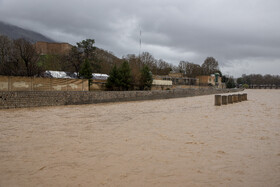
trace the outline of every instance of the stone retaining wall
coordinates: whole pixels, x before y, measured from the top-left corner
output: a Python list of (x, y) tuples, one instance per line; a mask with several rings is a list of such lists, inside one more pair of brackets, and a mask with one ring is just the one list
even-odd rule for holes
[(144, 100), (163, 99), (194, 96), (214, 94), (231, 92), (242, 91), (239, 89), (215, 89), (211, 88), (207, 89), (203, 88), (199, 89), (194, 89), (189, 89), (166, 90), (162, 91), (102, 91), (98, 92), (80, 91), (16, 91), (0, 92), (0, 109), (18, 108), (27, 107), (53, 106), (62, 105), (71, 105), (86, 104), (101, 103), (110, 102), (133, 101)]

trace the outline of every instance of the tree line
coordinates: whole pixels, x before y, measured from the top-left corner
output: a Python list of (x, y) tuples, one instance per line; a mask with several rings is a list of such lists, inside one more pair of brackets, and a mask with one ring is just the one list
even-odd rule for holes
[[(137, 88), (138, 89), (150, 89), (152, 82), (152, 76), (151, 71), (148, 66), (143, 63), (139, 66), (139, 58), (132, 55), (127, 56), (122, 59), (117, 58), (113, 54), (102, 49), (99, 49), (94, 46), (95, 41), (92, 39), (83, 40), (72, 47), (70, 51), (65, 54), (50, 54), (40, 55), (33, 44), (23, 39), (12, 40), (5, 36), (0, 36), (0, 75), (13, 76), (34, 76), (38, 77), (43, 76), (46, 70), (63, 71), (75, 74), (79, 78), (89, 79), (91, 83), (92, 73), (101, 73), (112, 74), (108, 80), (107, 87), (110, 90), (128, 90)], [(157, 64), (156, 68), (159, 67), (156, 71), (163, 73), (161, 74), (167, 73), (167, 67), (169, 72), (171, 68), (168, 63), (161, 61)], [(114, 77), (115, 81), (111, 81)]]
[(17, 76), (44, 76), (43, 74), (46, 70), (63, 71), (71, 73), (76, 73), (77, 78), (84, 78), (91, 79), (92, 73), (102, 73), (109, 74), (113, 71), (119, 70), (119, 75), (123, 75), (124, 61), (126, 65), (127, 63), (130, 76), (130, 86), (119, 86), (119, 88), (109, 86), (107, 87), (113, 90), (125, 90), (137, 87), (141, 89), (146, 89), (150, 88), (150, 75), (168, 75), (171, 71), (184, 74), (184, 76), (193, 77), (200, 75), (209, 75), (216, 72), (219, 72), (218, 62), (212, 57), (208, 57), (202, 65), (181, 61), (179, 65), (175, 66), (161, 59), (155, 59), (149, 52), (143, 52), (142, 54), (138, 55), (131, 54), (124, 56), (120, 59), (114, 56), (113, 53), (98, 48), (94, 46), (95, 42), (94, 39), (87, 39), (76, 43), (76, 45), (72, 46), (71, 50), (65, 54), (39, 54), (34, 45), (31, 43), (23, 39), (12, 40), (5, 36), (0, 36), (0, 75)]
[(202, 65), (201, 65), (186, 61), (181, 61), (178, 66), (177, 71), (178, 72), (182, 73), (186, 76), (189, 77), (194, 78), (201, 75), (210, 75), (215, 73), (219, 73), (221, 77), (223, 75), (219, 69), (219, 64), (217, 60), (213, 57), (207, 57)]
[(280, 86), (280, 76), (278, 75), (271, 75), (269, 74), (265, 75), (257, 74), (253, 74), (247, 75), (245, 74), (241, 77), (237, 78), (237, 84), (241, 85), (245, 85), (246, 88), (246, 86), (255, 85), (259, 86), (262, 85), (273, 85)]
[[(23, 39), (12, 40), (5, 36), (0, 35), (0, 75), (17, 76), (43, 76), (43, 74), (46, 70), (63, 71), (71, 73), (76, 73), (77, 78), (82, 78), (91, 79), (92, 73), (104, 73), (116, 78), (115, 82), (110, 79), (108, 81), (107, 88), (113, 90), (125, 90), (137, 88), (140, 89), (150, 89), (151, 75), (168, 75), (170, 72), (181, 73), (186, 77), (195, 78), (200, 75), (210, 75), (218, 72), (222, 77), (222, 81), (226, 83), (228, 87), (235, 87), (235, 83), (231, 77), (223, 76), (221, 71), (219, 69), (219, 62), (213, 57), (207, 57), (201, 65), (186, 61), (181, 61), (177, 67), (161, 59), (156, 59), (148, 52), (144, 52), (139, 55), (129, 54), (119, 59), (111, 52), (95, 47), (95, 43), (94, 39), (87, 39), (76, 43), (76, 45), (72, 46), (71, 50), (65, 54), (48, 54), (40, 55), (33, 44)], [(237, 79), (237, 84), (254, 84), (258, 85), (265, 84), (279, 84), (279, 76), (265, 75), (254, 74), (252, 75), (244, 75)], [(130, 80), (124, 83), (124, 79)], [(126, 78), (120, 78), (124, 75)]]
[(181, 61), (179, 65), (175, 66), (161, 59), (155, 59), (149, 52), (144, 52), (139, 55), (131, 54), (124, 56), (120, 59), (113, 55), (113, 53), (96, 47), (94, 46), (95, 42), (93, 39), (87, 39), (76, 43), (67, 54), (48, 54), (40, 55), (33, 44), (23, 39), (12, 40), (5, 36), (0, 35), (0, 75), (27, 76), (42, 76), (42, 72), (46, 70), (73, 72), (78, 72), (77, 76), (80, 77), (79, 73), (85, 60), (89, 62), (93, 72), (109, 74), (114, 65), (119, 66), (121, 65), (123, 61), (127, 61), (131, 69), (132, 74), (137, 81), (140, 77), (140, 69), (146, 65), (154, 75), (168, 75), (171, 71), (183, 73), (186, 76), (191, 77), (195, 77), (199, 75), (209, 75), (216, 72), (220, 72), (218, 66), (218, 62), (212, 57), (207, 58), (202, 65)]
[(76, 45), (72, 46), (71, 50), (65, 54), (44, 54), (42, 55), (36, 50), (35, 45), (29, 42), (24, 39), (20, 39), (12, 40), (5, 36), (0, 35), (0, 75), (15, 76), (35, 76), (39, 77), (44, 75), (42, 74), (47, 70), (59, 71), (63, 71), (72, 73), (76, 72), (79, 79), (80, 75), (80, 72), (85, 61), (90, 64), (93, 72), (97, 73), (106, 73), (108, 74), (115, 63), (120, 63), (121, 60), (116, 57), (111, 53), (102, 49), (99, 49), (94, 46), (94, 39), (89, 39), (76, 43)]

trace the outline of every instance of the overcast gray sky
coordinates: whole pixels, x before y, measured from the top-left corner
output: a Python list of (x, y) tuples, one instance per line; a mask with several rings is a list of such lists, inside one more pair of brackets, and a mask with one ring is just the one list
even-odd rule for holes
[(280, 0), (99, 0), (0, 0), (0, 20), (12, 24), (39, 32), (57, 41), (75, 43), (87, 38), (94, 38), (97, 46), (112, 52), (119, 57), (128, 54), (139, 54), (139, 31), (142, 30), (142, 44), (141, 51), (149, 51), (156, 59), (162, 59), (176, 65), (182, 60), (202, 64), (206, 57), (212, 56), (218, 60), (223, 73), (238, 77), (245, 73), (276, 74), (280, 75)]

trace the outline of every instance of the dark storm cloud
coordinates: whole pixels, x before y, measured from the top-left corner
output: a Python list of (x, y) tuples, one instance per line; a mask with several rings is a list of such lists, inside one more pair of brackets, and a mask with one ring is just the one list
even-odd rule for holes
[(139, 54), (139, 31), (142, 30), (142, 42), (141, 51), (147, 51), (151, 53), (157, 58), (161, 58), (172, 63), (177, 64), (181, 60), (190, 61), (201, 64), (207, 56), (214, 56), (221, 65), (221, 69), (228, 73), (236, 76), (245, 73), (266, 73), (279, 74), (280, 66), (280, 1), (276, 0), (192, 0), (156, 0), (152, 1), (144, 0), (106, 0), (102, 1), (82, 0), (62, 0), (58, 1), (52, 0), (45, 1), (35, 0), (0, 0), (0, 20), (40, 32), (59, 41), (74, 43), (86, 38), (92, 38), (96, 39), (96, 45), (113, 52), (120, 57), (130, 53)]

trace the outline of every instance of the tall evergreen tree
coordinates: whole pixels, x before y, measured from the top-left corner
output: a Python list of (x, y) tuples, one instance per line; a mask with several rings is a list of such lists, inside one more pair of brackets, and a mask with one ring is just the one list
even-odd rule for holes
[(121, 66), (119, 70), (120, 76), (120, 89), (123, 90), (128, 90), (132, 88), (132, 79), (131, 70), (127, 61), (124, 61)]
[(90, 90), (90, 86), (92, 82), (92, 71), (93, 73), (91, 66), (91, 65), (87, 59), (86, 59), (84, 63), (83, 63), (80, 71), (79, 74), (82, 78), (87, 79), (88, 79), (88, 84)]
[(106, 88), (109, 90), (122, 90), (122, 91), (126, 90), (130, 90), (132, 87), (132, 79), (131, 70), (127, 61), (124, 61), (120, 68), (117, 68), (116, 65), (113, 67), (109, 75), (109, 78), (107, 79)]
[(146, 64), (141, 70), (140, 85), (139, 85), (141, 90), (150, 90), (152, 85), (153, 77), (152, 79), (152, 74), (148, 66)]
[(109, 90), (119, 90), (120, 86), (120, 74), (118, 69), (116, 65), (114, 65), (109, 74), (109, 76), (107, 80), (106, 87)]
[(84, 54), (85, 59), (92, 60), (94, 52), (94, 49), (95, 51), (96, 47), (94, 47), (95, 40), (93, 39), (85, 39), (87, 40), (82, 40), (82, 41), (77, 43), (77, 46)]
[(81, 77), (86, 79), (90, 79), (92, 78), (92, 74), (93, 70), (92, 71), (91, 65), (87, 59), (86, 59), (84, 63), (83, 63), (81, 68), (79, 72), (79, 73)]

